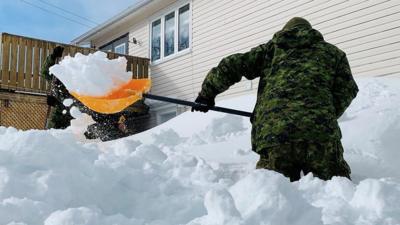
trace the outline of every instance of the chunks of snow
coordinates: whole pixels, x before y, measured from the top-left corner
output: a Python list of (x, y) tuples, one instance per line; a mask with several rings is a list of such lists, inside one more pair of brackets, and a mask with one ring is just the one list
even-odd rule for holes
[[(65, 225), (70, 224), (95, 225), (174, 225), (178, 224), (201, 225), (316, 224), (346, 225), (351, 224), (361, 225), (368, 224), (385, 225), (400, 224), (400, 166), (398, 162), (400, 125), (400, 78), (366, 78), (357, 80), (360, 87), (360, 94), (340, 121), (344, 137), (345, 157), (352, 169), (352, 181), (342, 177), (336, 177), (326, 182), (307, 174), (300, 181), (292, 183), (284, 176), (273, 171), (254, 169), (258, 156), (250, 150), (250, 124), (247, 118), (228, 116), (214, 111), (206, 114), (187, 112), (151, 130), (125, 138), (108, 142), (88, 142), (75, 136), (89, 120), (85, 115), (75, 115), (78, 119), (72, 121), (72, 126), (65, 130), (29, 131), (19, 131), (13, 128), (0, 127), (0, 224), (17, 225)], [(217, 104), (249, 111), (254, 106), (255, 96), (250, 95), (224, 101)]]
[(81, 113), (78, 107), (74, 106), (72, 108), (71, 106), (70, 112), (71, 116), (76, 119), (82, 117), (83, 114)]
[(73, 99), (69, 98), (67, 100), (66, 98), (63, 102), (63, 105), (67, 107), (70, 107), (73, 103)]
[(126, 72), (127, 60), (123, 57), (119, 57), (116, 59), (109, 60), (106, 53), (99, 51), (85, 56), (78, 52), (74, 57), (66, 56), (60, 63), (50, 67), (50, 73), (54, 74), (66, 87), (71, 92), (75, 92), (82, 95), (99, 96), (103, 96), (120, 85), (130, 80), (132, 76), (130, 72)]

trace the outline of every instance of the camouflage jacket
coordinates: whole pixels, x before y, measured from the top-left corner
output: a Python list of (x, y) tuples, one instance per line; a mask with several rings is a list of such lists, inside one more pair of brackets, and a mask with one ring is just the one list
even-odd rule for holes
[(53, 74), (50, 74), (49, 69), (52, 66), (56, 64), (56, 60), (50, 55), (49, 55), (42, 66), (41, 71), (41, 77), (46, 80), (49, 81), (51, 86), (50, 91), (50, 95), (54, 96), (60, 103), (62, 103), (64, 99), (71, 98), (72, 98), (68, 91), (62, 82), (57, 79)]
[(269, 147), (296, 141), (325, 142), (340, 140), (341, 134), (337, 120), (344, 112), (358, 92), (357, 86), (353, 78), (345, 53), (333, 45), (325, 42), (321, 33), (309, 26), (309, 25), (297, 25), (293, 27), (287, 26), (275, 34), (272, 40), (255, 48), (248, 52), (231, 55), (225, 58), (214, 68), (208, 73), (202, 85), (202, 89), (199, 95), (208, 98), (213, 98), (220, 93), (226, 90), (235, 83), (240, 81), (243, 76), (248, 79), (260, 78), (257, 99), (252, 118), (252, 142), (254, 151), (261, 152)]

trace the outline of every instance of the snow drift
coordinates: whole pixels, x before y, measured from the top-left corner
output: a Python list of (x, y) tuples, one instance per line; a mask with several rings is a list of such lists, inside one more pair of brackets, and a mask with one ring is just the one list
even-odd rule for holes
[[(80, 136), (83, 117), (73, 122), (73, 126), (65, 130), (38, 131), (34, 130), (24, 132), (11, 128), (0, 127), (0, 224), (17, 225), (65, 225), (69, 224), (92, 225), (128, 224), (137, 225), (222, 225), (293, 224), (298, 225), (337, 224), (385, 224), (389, 225), (400, 224), (400, 166), (398, 162), (400, 155), (399, 147), (400, 121), (400, 80), (396, 78), (367, 78), (357, 80), (361, 91), (356, 99), (340, 121), (344, 137), (345, 157), (352, 168), (352, 181), (337, 176), (329, 181), (323, 181), (308, 174), (299, 181), (292, 183), (285, 177), (272, 171), (254, 169), (258, 156), (250, 150), (250, 125), (247, 118), (211, 112), (206, 114), (187, 112), (151, 130), (126, 138), (109, 142), (87, 142)], [(246, 110), (252, 110), (256, 96), (250, 95), (222, 102), (218, 105)]]

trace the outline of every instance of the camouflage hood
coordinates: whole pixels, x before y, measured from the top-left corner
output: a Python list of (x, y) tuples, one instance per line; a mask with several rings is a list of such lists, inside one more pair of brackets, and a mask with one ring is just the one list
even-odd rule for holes
[(324, 40), (322, 34), (318, 31), (312, 28), (311, 24), (306, 20), (302, 18), (295, 17), (286, 24), (283, 29), (275, 34), (272, 40), (272, 42), (278, 46), (278, 47), (286, 49), (291, 48), (301, 48), (308, 47), (314, 44)]

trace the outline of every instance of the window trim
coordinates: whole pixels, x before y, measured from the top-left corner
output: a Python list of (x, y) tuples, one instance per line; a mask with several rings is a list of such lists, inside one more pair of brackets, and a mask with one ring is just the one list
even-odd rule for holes
[[(126, 50), (126, 43), (122, 43), (114, 47), (114, 51), (113, 52), (115, 53), (122, 54), (126, 55), (127, 50), (126, 52), (127, 48)], [(122, 47), (120, 46), (124, 46), (124, 52), (122, 53), (116, 52), (116, 50), (118, 47)]]
[[(122, 42), (126, 44), (125, 54), (129, 54), (129, 40), (130, 32), (128, 32), (115, 38), (110, 41), (109, 41), (97, 48), (98, 50), (110, 52), (114, 52), (115, 49), (114, 44), (115, 43), (120, 40), (126, 38), (128, 39), (126, 40), (128, 41)], [(110, 45), (111, 45), (111, 51), (110, 49), (106, 50), (103, 49), (107, 46)]]
[[(149, 28), (149, 50), (148, 52), (150, 60), (150, 65), (156, 65), (170, 60), (192, 52), (192, 47), (192, 0), (182, 0), (171, 6), (154, 15), (150, 18), (148, 26)], [(183, 50), (179, 51), (178, 47), (179, 43), (179, 9), (183, 7), (189, 4), (189, 47)], [(174, 53), (173, 53), (165, 57), (165, 17), (175, 11), (175, 16), (174, 46)], [(161, 20), (161, 31), (160, 55), (160, 59), (154, 60), (156, 61), (151, 61), (152, 55), (152, 23), (158, 20)]]

